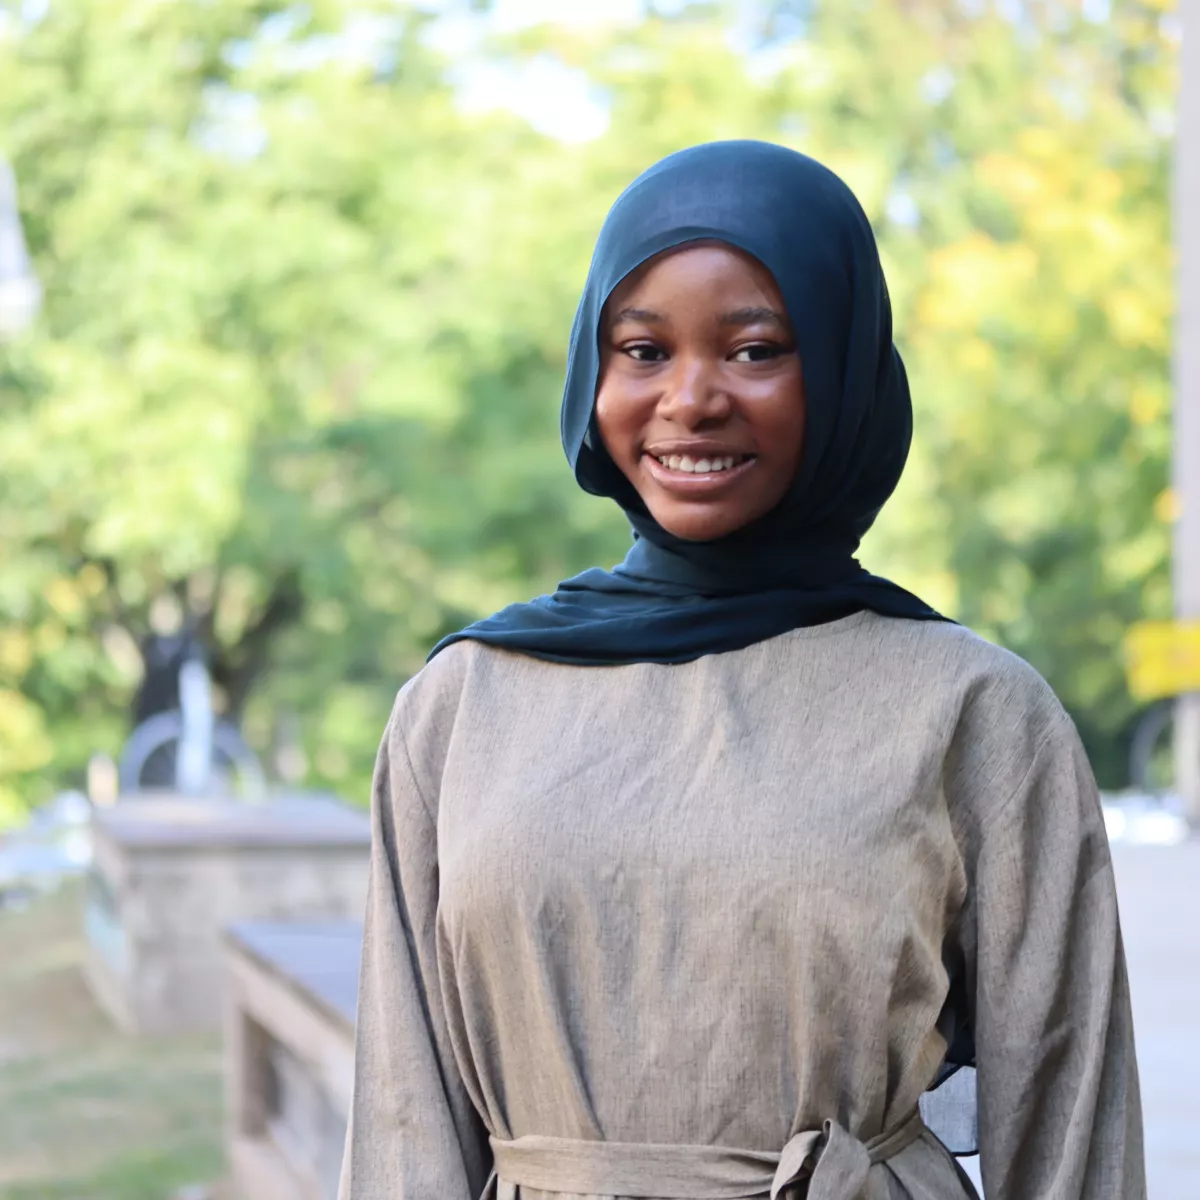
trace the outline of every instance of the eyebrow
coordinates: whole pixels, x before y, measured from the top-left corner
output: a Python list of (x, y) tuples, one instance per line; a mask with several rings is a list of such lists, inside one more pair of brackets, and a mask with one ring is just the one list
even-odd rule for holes
[(613, 323), (615, 325), (625, 321), (648, 324), (663, 323), (667, 320), (662, 314), (651, 310), (627, 307), (614, 314)]
[[(762, 306), (751, 306), (730, 311), (721, 315), (719, 321), (722, 326), (743, 326), (763, 322), (773, 324), (786, 331), (790, 326), (786, 316), (773, 308)], [(617, 312), (613, 318), (614, 326), (624, 321), (648, 324), (666, 323), (667, 319), (663, 314), (650, 310), (628, 307)]]
[(776, 325), (785, 331), (790, 328), (789, 323), (785, 315), (772, 308), (763, 306), (746, 307), (728, 312), (721, 316), (720, 323), (725, 326), (741, 326), (759, 323), (768, 323)]

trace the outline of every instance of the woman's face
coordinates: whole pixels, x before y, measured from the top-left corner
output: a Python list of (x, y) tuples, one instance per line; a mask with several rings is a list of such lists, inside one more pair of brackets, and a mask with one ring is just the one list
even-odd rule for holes
[(783, 498), (799, 469), (804, 436), (805, 399), (801, 365), (784, 303), (771, 273), (752, 257), (721, 243), (700, 243), (657, 256), (621, 283), (605, 306), (601, 339), (601, 371), (595, 410), (599, 430), (611, 458), (636, 489), (654, 519), (667, 532), (689, 541), (710, 541), (728, 534), (766, 514)]

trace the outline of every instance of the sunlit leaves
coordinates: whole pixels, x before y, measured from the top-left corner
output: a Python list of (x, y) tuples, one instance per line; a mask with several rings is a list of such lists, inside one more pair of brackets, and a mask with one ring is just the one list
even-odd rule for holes
[(560, 455), (556, 414), (568, 329), (597, 228), (618, 191), (655, 158), (696, 141), (745, 135), (783, 141), (829, 162), (854, 185), (878, 231), (916, 406), (917, 438), (907, 474), (864, 549), (865, 561), (1032, 658), (1069, 703), (1106, 780), (1118, 779), (1130, 712), (1117, 649), (1126, 623), (1167, 607), (1171, 274), (1167, 189), (1175, 55), (1164, 4), (1117, 0), (1103, 23), (1071, 4), (1033, 4), (1019, 29), (997, 6), (887, 1), (763, 7), (757, 34), (741, 6), (684, 5), (632, 27), (530, 30), (483, 47), (497, 65), (552, 59), (580, 72), (608, 110), (608, 129), (594, 139), (558, 144), (508, 114), (462, 111), (415, 6), (332, 0), (303, 9), (248, 0), (156, 5), (73, 0), (0, 37), (0, 148), (16, 167), (27, 235), (47, 301), (30, 340), (0, 350), (0, 700), (0, 806), (74, 779), (93, 748), (115, 749), (138, 670), (137, 644), (155, 622), (196, 621), (262, 749), (298, 714), (314, 779), (363, 799), (374, 746), (395, 690), (439, 633), (592, 563), (618, 559), (629, 535), (614, 507), (576, 491)]

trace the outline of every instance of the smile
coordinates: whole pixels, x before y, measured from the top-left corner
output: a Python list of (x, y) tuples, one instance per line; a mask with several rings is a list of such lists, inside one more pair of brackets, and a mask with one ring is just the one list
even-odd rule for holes
[(738, 479), (755, 464), (755, 457), (748, 455), (714, 455), (706, 458), (683, 455), (660, 456), (646, 453), (643, 458), (650, 474), (658, 484), (669, 490), (691, 493), (723, 488)]
[(652, 455), (662, 466), (672, 471), (697, 474), (709, 474), (732, 469), (746, 460), (748, 456), (740, 455), (713, 456), (704, 458), (694, 458), (687, 455), (674, 455), (666, 456)]

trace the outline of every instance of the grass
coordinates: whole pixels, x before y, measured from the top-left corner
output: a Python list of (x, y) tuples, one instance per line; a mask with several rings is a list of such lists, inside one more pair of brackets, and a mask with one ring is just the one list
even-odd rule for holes
[(84, 953), (80, 889), (69, 886), (20, 912), (0, 910), (0, 1200), (164, 1200), (183, 1185), (214, 1179), (222, 1173), (221, 1056), (218, 1036), (137, 1040), (117, 1032), (91, 1001), (80, 972)]

